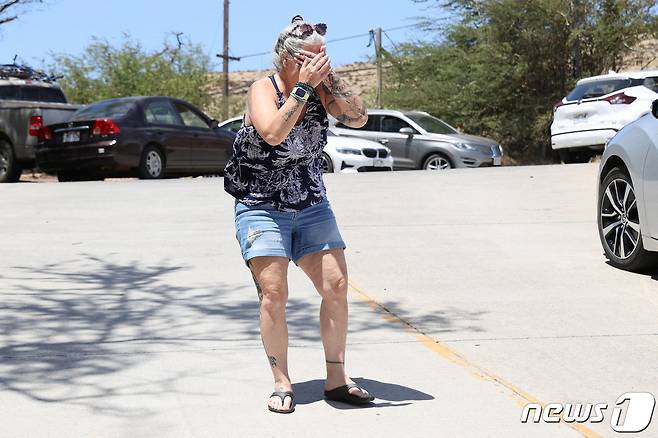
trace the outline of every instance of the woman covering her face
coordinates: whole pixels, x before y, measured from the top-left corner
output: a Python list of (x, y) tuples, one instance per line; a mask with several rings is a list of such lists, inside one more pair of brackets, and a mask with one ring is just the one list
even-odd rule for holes
[(236, 236), (246, 265), (251, 271), (260, 299), (260, 323), (261, 337), (274, 379), (274, 391), (268, 401), (268, 407), (272, 412), (287, 413), (294, 411), (295, 406), (287, 360), (288, 335), (285, 310), (288, 295), (287, 271), (290, 259), (308, 275), (321, 297), (320, 330), (325, 354), (327, 375), (324, 394), (327, 399), (356, 404), (368, 404), (375, 398), (350, 379), (345, 369), (345, 352), (348, 316), (347, 289), (347, 268), (344, 253), (345, 246), (325, 190), (322, 167), (322, 152), (327, 140), (328, 113), (349, 127), (360, 128), (367, 122), (367, 111), (362, 101), (333, 69), (325, 48), (326, 24), (305, 22), (301, 16), (295, 16), (290, 24), (279, 34), (274, 49), (274, 63), (276, 73), (253, 83), (248, 91), (246, 110), (233, 147), (233, 154), (224, 171), (225, 190), (235, 198), (235, 214)]

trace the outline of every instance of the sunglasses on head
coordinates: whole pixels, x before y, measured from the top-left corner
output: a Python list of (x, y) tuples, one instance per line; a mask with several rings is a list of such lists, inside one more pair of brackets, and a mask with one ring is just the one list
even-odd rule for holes
[(303, 39), (307, 38), (315, 32), (322, 36), (326, 35), (327, 25), (324, 23), (319, 23), (312, 25), (304, 23), (296, 26), (289, 32), (289, 35), (300, 37)]

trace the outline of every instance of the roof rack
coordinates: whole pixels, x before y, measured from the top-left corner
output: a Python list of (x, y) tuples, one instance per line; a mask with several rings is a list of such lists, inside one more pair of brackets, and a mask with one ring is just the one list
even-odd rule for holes
[(0, 65), (0, 79), (13, 78), (32, 80), (36, 80), (51, 83), (63, 77), (62, 76), (58, 76), (46, 74), (45, 72), (33, 69), (30, 67), (21, 65), (15, 64), (4, 64)]

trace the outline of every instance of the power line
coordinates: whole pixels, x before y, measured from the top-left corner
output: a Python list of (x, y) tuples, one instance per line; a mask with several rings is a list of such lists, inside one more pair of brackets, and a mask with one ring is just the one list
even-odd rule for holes
[[(364, 33), (343, 37), (327, 40), (326, 43), (329, 43), (354, 39), (359, 38), (370, 35), (369, 31), (368, 33)], [(242, 56), (234, 57), (239, 59), (237, 60), (259, 56), (267, 55), (272, 53), (271, 49), (270, 51), (254, 53)], [(416, 27), (416, 24), (411, 24), (409, 25), (399, 26), (383, 30), (384, 33), (393, 31), (412, 27)], [(386, 35), (389, 40), (391, 38)]]
[(390, 42), (392, 44), (396, 51), (398, 50), (398, 46), (397, 45), (389, 36), (386, 31), (383, 31), (383, 32), (386, 37)]

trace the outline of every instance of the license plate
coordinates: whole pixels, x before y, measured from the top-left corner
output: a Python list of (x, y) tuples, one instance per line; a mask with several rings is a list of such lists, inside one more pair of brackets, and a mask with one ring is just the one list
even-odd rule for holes
[(65, 132), (63, 135), (63, 143), (75, 142), (79, 142), (80, 140), (80, 132), (78, 131), (68, 131), (70, 132)]
[(498, 166), (501, 165), (502, 161), (502, 157), (493, 157), (493, 164), (494, 166)]

